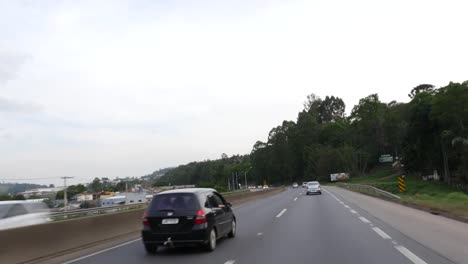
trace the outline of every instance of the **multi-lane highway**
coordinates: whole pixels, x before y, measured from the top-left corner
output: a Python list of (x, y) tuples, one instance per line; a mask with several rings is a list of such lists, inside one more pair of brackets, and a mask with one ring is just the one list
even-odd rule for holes
[(440, 252), (429, 247), (423, 242), (415, 240), (383, 219), (375, 217), (369, 210), (361, 208), (356, 197), (348, 196), (348, 192), (337, 188), (326, 187), (322, 195), (306, 196), (303, 188), (290, 189), (270, 197), (238, 206), (234, 208), (238, 221), (238, 230), (237, 237), (233, 239), (222, 239), (213, 253), (194, 248), (161, 249), (157, 255), (148, 255), (143, 248), (141, 240), (135, 239), (89, 255), (84, 255), (71, 259), (67, 263), (90, 263), (94, 264), (111, 263), (205, 263), (308, 263), (418, 263), (435, 263), (439, 264), (459, 262), (466, 252), (458, 256), (445, 256)]

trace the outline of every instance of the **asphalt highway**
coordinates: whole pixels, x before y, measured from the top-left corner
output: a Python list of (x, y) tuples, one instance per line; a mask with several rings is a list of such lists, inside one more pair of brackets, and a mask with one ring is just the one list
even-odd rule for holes
[(116, 246), (88, 255), (84, 255), (66, 262), (67, 264), (140, 263), (188, 263), (192, 264), (209, 263), (231, 264), (236, 263), (324, 263), (377, 263), (381, 264), (410, 263), (422, 264), (427, 263), (453, 263), (448, 256), (443, 255), (415, 240), (396, 229), (391, 225), (372, 215), (347, 199), (335, 189), (324, 187), (323, 195), (306, 196), (303, 188), (290, 189), (275, 195), (234, 207), (238, 225), (237, 236), (232, 239), (227, 238), (219, 240), (215, 252), (209, 252), (196, 248), (187, 248), (161, 249), (157, 255), (146, 254), (140, 239), (131, 240)]

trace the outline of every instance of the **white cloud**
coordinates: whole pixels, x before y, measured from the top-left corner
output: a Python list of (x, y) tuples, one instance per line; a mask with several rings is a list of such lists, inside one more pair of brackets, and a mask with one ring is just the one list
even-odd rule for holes
[(43, 110), (42, 106), (39, 105), (34, 103), (22, 103), (13, 101), (7, 98), (0, 97), (0, 114), (1, 112), (20, 113), (35, 113), (39, 112)]
[(215, 158), (224, 153), (248, 153), (256, 140), (264, 140), (269, 130), (285, 119), (295, 119), (307, 94), (336, 95), (344, 98), (349, 111), (360, 98), (377, 92), (384, 101), (394, 100), (405, 101), (411, 88), (421, 83), (431, 83), (438, 86), (466, 79), (466, 69), (468, 39), (464, 33), (468, 19), (465, 15), (466, 5), (461, 1), (440, 2), (436, 1), (394, 1), (386, 3), (371, 1), (249, 1), (230, 3), (177, 1), (168, 3), (149, 1), (94, 1), (64, 2), (52, 5), (3, 1), (0, 5), (0, 49), (30, 55), (32, 59), (13, 64), (0, 57), (0, 82), (3, 75), (0, 104), (28, 108), (22, 102), (45, 106), (41, 114), (5, 117), (9, 132), (15, 135), (0, 152), (9, 156), (0, 166), (0, 174), (59, 176), (72, 170), (75, 175), (111, 176), (140, 175), (161, 167), (207, 158)]

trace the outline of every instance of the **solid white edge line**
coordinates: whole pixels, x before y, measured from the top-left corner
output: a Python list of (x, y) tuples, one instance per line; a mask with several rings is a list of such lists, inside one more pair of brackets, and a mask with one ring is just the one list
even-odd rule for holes
[(63, 264), (68, 264), (72, 263), (88, 258), (105, 252), (121, 247), (141, 240), (141, 238), (137, 238), (139, 239), (132, 240), (122, 244), (114, 246), (113, 247), (102, 250), (88, 255), (75, 259), (62, 263)]
[(354, 214), (357, 214), (357, 211), (351, 209), (350, 212)]
[(359, 217), (360, 220), (365, 223), (371, 223), (367, 218), (360, 216), (362, 217)]
[(351, 208), (347, 205), (344, 205), (345, 208), (349, 209)]
[(403, 246), (398, 245), (394, 247), (403, 255), (413, 262), (413, 263), (418, 264), (427, 264), (426, 262), (413, 253)]
[(225, 264), (234, 264), (235, 262), (235, 260), (229, 260), (224, 263)]
[(282, 216), (287, 210), (286, 208), (284, 209), (277, 215), (276, 214), (276, 218), (278, 218)]
[(377, 227), (373, 227), (372, 229), (379, 235), (384, 239), (392, 239), (391, 237), (379, 228)]

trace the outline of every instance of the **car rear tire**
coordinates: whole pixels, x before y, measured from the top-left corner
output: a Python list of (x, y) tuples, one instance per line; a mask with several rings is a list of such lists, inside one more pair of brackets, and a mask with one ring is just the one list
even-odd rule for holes
[(153, 244), (144, 244), (145, 249), (148, 254), (157, 254), (158, 248), (158, 246)]
[(208, 239), (208, 243), (206, 245), (206, 250), (211, 252), (215, 250), (216, 246), (217, 235), (215, 229), (213, 228), (210, 233)]
[(236, 229), (237, 229), (236, 225), (236, 221), (237, 220), (233, 219), (231, 225), (231, 230), (228, 234), (229, 239), (230, 238), (234, 238), (236, 235)]

